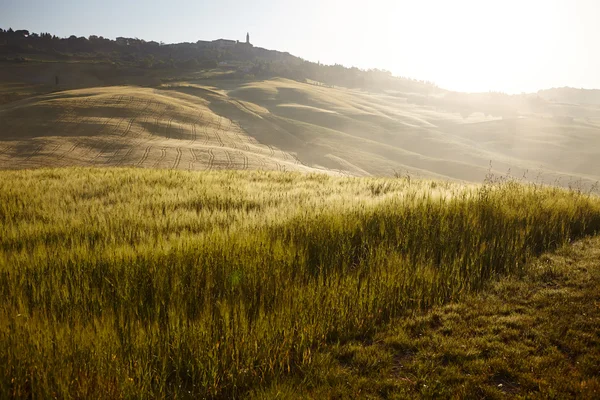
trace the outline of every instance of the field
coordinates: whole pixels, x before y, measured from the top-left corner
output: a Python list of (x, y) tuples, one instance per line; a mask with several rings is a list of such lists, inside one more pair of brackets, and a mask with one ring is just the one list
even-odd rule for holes
[[(533, 95), (505, 97), (488, 94), (459, 94), (442, 91), (428, 95), (399, 92), (379, 92), (324, 86), (312, 81), (302, 82), (279, 78), (263, 80), (218, 79), (218, 71), (200, 71), (189, 76), (136, 76), (134, 71), (111, 72), (94, 65), (50, 63), (41, 66), (33, 63), (8, 74), (0, 74), (0, 94), (8, 99), (0, 108), (0, 169), (73, 166), (108, 166), (158, 168), (180, 170), (219, 170), (223, 169), (322, 172), (336, 175), (377, 176), (410, 175), (414, 177), (482, 182), (489, 170), (498, 175), (507, 174), (533, 182), (572, 186), (575, 182), (588, 188), (600, 179), (600, 106), (593, 104), (568, 104), (543, 100)], [(63, 78), (59, 86), (48, 85), (60, 71)]]
[[(482, 310), (502, 307), (502, 299), (460, 304), (498, 281), (514, 291), (483, 291), (515, 300), (537, 285), (567, 285), (566, 289), (533, 299), (526, 312), (540, 300), (540, 315), (552, 323), (553, 299), (565, 299), (597, 313), (597, 266), (588, 260), (576, 277), (583, 298), (568, 288), (569, 267), (536, 269), (535, 257), (600, 231), (600, 199), (591, 193), (489, 178), (481, 185), (401, 178), (354, 178), (329, 175), (254, 171), (214, 171), (201, 173), (173, 170), (63, 168), (0, 172), (0, 383), (0, 397), (115, 398), (291, 397), (299, 384), (307, 397), (347, 397), (370, 393), (374, 397), (425, 395), (496, 394), (519, 383), (522, 395), (591, 396), (598, 388), (596, 358), (576, 359), (583, 366), (559, 364), (566, 376), (588, 382), (579, 386), (527, 385), (516, 372), (509, 376), (520, 354), (510, 353), (508, 362), (496, 343), (486, 353), (494, 362), (469, 364), (471, 352), (453, 349), (452, 337), (452, 325), (465, 341), (478, 335), (464, 327), (476, 316), (480, 325), (496, 322), (487, 335), (509, 334), (502, 329), (523, 329), (539, 339), (548, 331), (561, 337), (560, 328), (532, 325), (526, 316), (500, 320), (464, 308), (440, 315), (445, 308), (473, 304)], [(448, 355), (441, 380), (449, 386), (434, 386), (425, 378), (440, 370), (426, 368), (436, 346)], [(474, 373), (486, 370), (491, 380), (462, 386), (451, 366), (460, 361)], [(591, 330), (577, 348), (597, 349), (597, 319), (579, 328)], [(394, 348), (420, 354), (411, 360), (395, 359)], [(528, 355), (533, 360), (557, 360), (539, 348)], [(404, 337), (403, 329), (431, 335), (431, 340)], [(406, 364), (410, 374), (398, 373), (396, 361)], [(419, 312), (433, 308), (438, 316), (419, 317)], [(544, 369), (543, 362), (527, 366)], [(442, 325), (451, 331), (436, 331)]]
[[(4, 109), (0, 166), (6, 168), (28, 168), (44, 166), (132, 166), (152, 168), (198, 170), (239, 169), (292, 170), (310, 172), (316, 169), (304, 166), (292, 155), (268, 145), (262, 145), (249, 135), (236, 123), (213, 112), (207, 100), (178, 91), (128, 87), (113, 87), (64, 91), (7, 105)], [(206, 97), (220, 97), (219, 93), (206, 89)]]

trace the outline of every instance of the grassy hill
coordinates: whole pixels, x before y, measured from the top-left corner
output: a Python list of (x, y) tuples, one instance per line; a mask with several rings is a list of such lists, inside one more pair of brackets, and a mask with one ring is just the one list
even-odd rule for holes
[(463, 299), (501, 276), (519, 277), (528, 272), (533, 257), (575, 239), (600, 231), (600, 202), (598, 197), (561, 189), (503, 181), (477, 186), (409, 179), (353, 178), (297, 173), (228, 171), (200, 173), (141, 169), (92, 169), (71, 168), (0, 172), (0, 345), (0, 397), (119, 398), (190, 397), (236, 397), (319, 365), (319, 351), (372, 335), (378, 327), (410, 312)]
[[(495, 95), (462, 95), (448, 94), (416, 98), (408, 93), (374, 92), (293, 81), (281, 78), (261, 80), (215, 79), (215, 72), (200, 71), (185, 77), (163, 78), (164, 83), (147, 86), (98, 86), (90, 80), (90, 88), (71, 89), (67, 83), (57, 92), (30, 96), (0, 105), (0, 168), (17, 168), (68, 166), (132, 166), (196, 170), (219, 169), (244, 169), (322, 171), (360, 176), (404, 174), (420, 177), (440, 177), (468, 181), (482, 181), (489, 171), (502, 175), (509, 171), (514, 176), (551, 183), (574, 184), (589, 188), (600, 178), (600, 108), (593, 106), (568, 106), (545, 102), (539, 104), (530, 99), (512, 98), (501, 108)], [(86, 82), (89, 66), (82, 66), (80, 83)], [(16, 88), (8, 85), (5, 91)]]
[(316, 171), (301, 164), (293, 155), (259, 142), (248, 134), (235, 122), (212, 111), (210, 99), (218, 99), (224, 95), (208, 88), (204, 97), (187, 94), (178, 90), (129, 87), (107, 87), (63, 91), (3, 105), (0, 112), (3, 127), (0, 166), (4, 168), (27, 168), (45, 166), (134, 166), (156, 168), (201, 170), (220, 169), (254, 169)]

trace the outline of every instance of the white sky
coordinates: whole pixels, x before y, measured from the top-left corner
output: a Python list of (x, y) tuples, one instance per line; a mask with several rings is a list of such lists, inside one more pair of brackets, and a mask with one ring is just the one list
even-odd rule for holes
[(498, 90), (513, 93), (563, 86), (600, 88), (600, 0), (376, 0), (364, 1), (320, 0), (287, 1), (267, 0), (158, 0), (138, 1), (116, 0), (61, 1), (35, 0), (28, 2), (16, 0), (0, 0), (0, 26), (51, 32), (60, 36), (97, 34), (107, 37), (126, 36), (168, 42), (207, 40), (219, 38), (244, 39), (246, 31), (250, 31), (252, 42), (257, 46), (289, 52), (309, 60), (368, 68), (388, 69), (397, 75), (433, 81), (444, 88), (468, 91)]

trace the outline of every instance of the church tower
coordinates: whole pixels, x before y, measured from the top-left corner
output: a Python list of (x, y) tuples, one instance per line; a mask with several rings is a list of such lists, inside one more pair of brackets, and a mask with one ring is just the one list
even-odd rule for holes
[(246, 38), (246, 44), (250, 44), (250, 38), (249, 33), (248, 31)]

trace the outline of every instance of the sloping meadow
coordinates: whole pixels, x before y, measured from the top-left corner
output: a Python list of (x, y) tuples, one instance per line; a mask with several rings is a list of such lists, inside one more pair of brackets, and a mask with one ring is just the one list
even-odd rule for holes
[(330, 343), (360, 337), (400, 314), (459, 299), (462, 295), (479, 289), (499, 275), (521, 273), (531, 257), (579, 237), (600, 232), (600, 200), (596, 195), (506, 181), (469, 186), (456, 183), (402, 179), (350, 178), (270, 172), (223, 172), (201, 173), (129, 169), (72, 169), (5, 171), (0, 177), (0, 396), (65, 398), (240, 397), (256, 386), (309, 365), (316, 350)]

